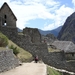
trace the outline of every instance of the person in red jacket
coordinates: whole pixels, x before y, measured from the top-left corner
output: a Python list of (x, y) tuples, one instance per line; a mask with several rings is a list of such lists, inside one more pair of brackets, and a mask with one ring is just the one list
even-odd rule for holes
[(35, 57), (35, 61), (37, 64), (38, 60), (38, 55), (36, 55)]

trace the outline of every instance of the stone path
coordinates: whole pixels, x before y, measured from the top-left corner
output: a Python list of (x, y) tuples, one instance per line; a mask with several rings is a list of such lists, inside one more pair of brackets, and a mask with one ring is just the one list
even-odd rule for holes
[(35, 63), (31, 62), (33, 63), (23, 63), (22, 66), (17, 67), (14, 69), (1, 73), (0, 74), (1, 75), (47, 75), (46, 72), (46, 65), (43, 63)]

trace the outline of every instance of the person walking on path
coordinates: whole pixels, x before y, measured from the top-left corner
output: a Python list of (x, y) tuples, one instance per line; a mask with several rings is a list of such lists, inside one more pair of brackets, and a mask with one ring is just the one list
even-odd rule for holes
[(36, 55), (34, 59), (37, 64), (38, 61), (38, 55)]

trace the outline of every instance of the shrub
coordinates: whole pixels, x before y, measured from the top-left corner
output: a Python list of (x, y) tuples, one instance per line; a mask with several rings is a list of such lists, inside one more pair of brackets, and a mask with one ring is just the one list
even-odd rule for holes
[(0, 47), (6, 47), (8, 44), (8, 38), (0, 32)]
[(18, 52), (19, 54), (19, 49), (18, 48), (13, 46), (14, 45), (12, 45), (8, 48), (13, 49), (13, 53), (17, 56)]

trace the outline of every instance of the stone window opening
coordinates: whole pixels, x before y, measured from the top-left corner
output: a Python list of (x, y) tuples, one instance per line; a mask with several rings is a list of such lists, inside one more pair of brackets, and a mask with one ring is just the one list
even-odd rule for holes
[(7, 17), (7, 15), (4, 15), (4, 19), (8, 18)]
[(72, 53), (73, 58), (74, 57), (74, 53)]
[(6, 19), (4, 22), (4, 26), (8, 25), (7, 24)]
[(7, 20), (7, 15), (5, 13), (4, 17), (4, 21), (3, 25), (6, 26), (7, 25), (6, 18)]

